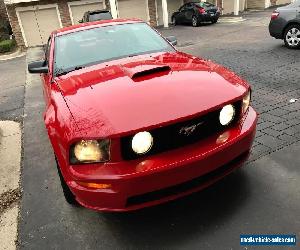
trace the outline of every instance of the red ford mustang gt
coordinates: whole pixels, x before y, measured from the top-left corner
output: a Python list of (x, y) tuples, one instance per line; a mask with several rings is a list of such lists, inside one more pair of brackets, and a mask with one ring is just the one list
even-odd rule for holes
[(44, 116), (45, 125), (57, 160), (58, 170), (66, 200), (72, 204), (78, 203), (90, 209), (106, 211), (128, 211), (169, 201), (202, 189), (222, 178), (237, 168), (247, 159), (255, 134), (257, 119), (257, 114), (250, 105), (250, 87), (246, 82), (227, 69), (211, 62), (178, 51), (172, 46), (177, 42), (173, 37), (165, 39), (144, 22), (137, 20), (110, 20), (76, 25), (53, 32), (49, 39), (45, 60), (28, 64), (29, 73), (40, 73), (43, 80), (43, 88), (46, 105)]

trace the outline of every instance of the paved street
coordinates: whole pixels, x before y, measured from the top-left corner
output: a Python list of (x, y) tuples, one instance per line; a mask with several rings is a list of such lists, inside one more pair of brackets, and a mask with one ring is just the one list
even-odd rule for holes
[(21, 121), (22, 119), (24, 103), (24, 97), (25, 75), (26, 71), (25, 64), (25, 57), (22, 57), (11, 60), (5, 61), (0, 62), (0, 90), (1, 88), (0, 95), (0, 120), (12, 120)]
[[(264, 234), (273, 233), (296, 234), (300, 238), (300, 221), (299, 217), (300, 205), (300, 163), (300, 101), (293, 103), (288, 102), (293, 98), (300, 98), (300, 52), (286, 49), (282, 41), (269, 38), (267, 27), (271, 11), (251, 13), (245, 15), (246, 21), (238, 23), (207, 25), (196, 28), (185, 26), (178, 26), (159, 30), (165, 35), (175, 35), (179, 41), (178, 49), (191, 54), (209, 59), (226, 66), (245, 78), (253, 87), (253, 105), (260, 114), (258, 129), (251, 157), (245, 166), (210, 188), (182, 199), (155, 207), (129, 213), (98, 213), (82, 208), (71, 207), (64, 200), (55, 166), (54, 158), (43, 123), (43, 100), (39, 76), (28, 76), (24, 100), (25, 66), (24, 58), (0, 63), (0, 88), (7, 82), (13, 85), (0, 94), (0, 119), (7, 118), (21, 120), (24, 107), (22, 192), (19, 232), (19, 243), (21, 249), (196, 249), (241, 249), (239, 242), (240, 234)], [(42, 53), (37, 49), (28, 50), (27, 62), (40, 57)]]

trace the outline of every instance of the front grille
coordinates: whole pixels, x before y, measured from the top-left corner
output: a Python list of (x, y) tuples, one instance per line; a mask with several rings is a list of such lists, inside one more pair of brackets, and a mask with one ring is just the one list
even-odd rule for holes
[[(234, 119), (229, 126), (222, 126), (219, 121), (219, 117), (220, 109), (209, 113), (205, 115), (181, 122), (154, 129), (149, 131), (153, 137), (153, 145), (150, 151), (143, 155), (138, 155), (132, 150), (131, 143), (133, 135), (128, 136), (121, 138), (121, 148), (122, 156), (124, 160), (131, 160), (136, 159), (147, 156), (156, 154), (170, 150), (182, 147), (198, 142), (202, 139), (206, 138), (211, 135), (226, 129), (230, 126), (232, 126), (239, 120), (241, 111), (241, 100), (233, 104), (236, 110)], [(190, 131), (186, 132), (186, 129)]]
[(176, 195), (195, 189), (204, 185), (209, 181), (214, 180), (227, 174), (234, 170), (234, 168), (248, 157), (249, 152), (245, 152), (240, 155), (228, 163), (220, 167), (215, 170), (204, 175), (193, 179), (189, 181), (173, 186), (169, 187), (159, 190), (139, 195), (130, 197), (127, 200), (126, 207), (142, 204), (148, 202), (159, 200), (173, 195)]

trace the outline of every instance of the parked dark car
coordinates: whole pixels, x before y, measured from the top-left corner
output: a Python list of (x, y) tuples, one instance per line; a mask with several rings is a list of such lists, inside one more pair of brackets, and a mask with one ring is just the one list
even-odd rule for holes
[(293, 3), (286, 6), (277, 8), (272, 14), (271, 19), (269, 26), (269, 31), (271, 36), (277, 39), (284, 39), (285, 45), (289, 48), (295, 49), (296, 48), (300, 48), (300, 0), (298, 0)]
[(78, 21), (81, 23), (97, 21), (104, 20), (108, 20), (113, 19), (112, 15), (111, 15), (110, 11), (106, 10), (96, 10), (94, 11), (89, 11), (85, 12), (83, 17), (82, 20)]
[(173, 14), (171, 18), (172, 22), (174, 25), (181, 24), (191, 24), (195, 27), (199, 26), (201, 22), (210, 22), (215, 23), (217, 22), (220, 15), (220, 9), (214, 5), (210, 3), (206, 2), (189, 2), (180, 7), (178, 11), (174, 13)]

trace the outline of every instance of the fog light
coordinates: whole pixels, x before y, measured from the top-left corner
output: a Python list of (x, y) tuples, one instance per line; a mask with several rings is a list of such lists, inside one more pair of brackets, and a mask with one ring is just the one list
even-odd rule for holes
[(219, 119), (219, 120), (221, 124), (221, 125), (225, 126), (230, 124), (233, 120), (235, 115), (235, 109), (233, 105), (229, 104), (229, 105), (224, 106), (220, 112)]
[(132, 148), (135, 153), (140, 154), (144, 154), (148, 152), (152, 147), (153, 143), (153, 139), (152, 135), (148, 132), (144, 131), (146, 132), (140, 132), (135, 135), (132, 139)]

